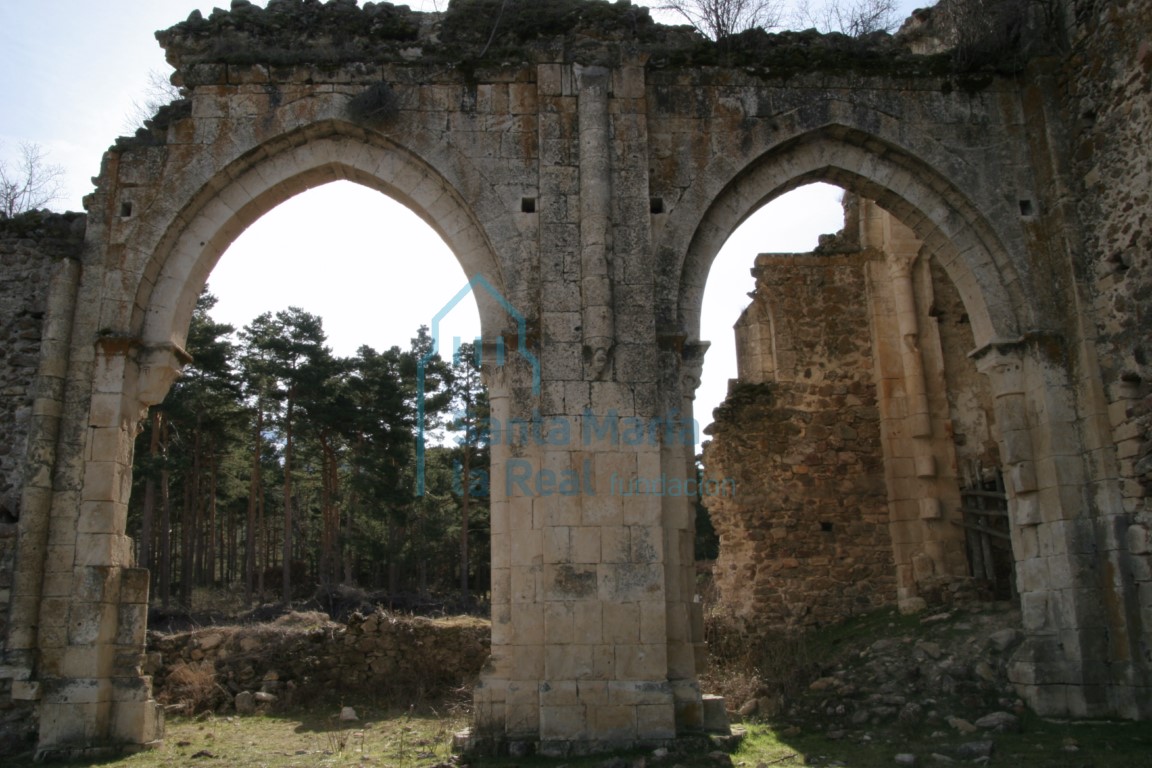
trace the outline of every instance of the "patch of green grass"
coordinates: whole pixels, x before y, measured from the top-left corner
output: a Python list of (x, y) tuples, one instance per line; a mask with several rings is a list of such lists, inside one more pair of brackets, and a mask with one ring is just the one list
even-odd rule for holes
[[(193, 718), (168, 718), (164, 742), (159, 748), (116, 759), (74, 762), (69, 765), (112, 766), (119, 768), (170, 768), (189, 765), (222, 766), (229, 768), (298, 768), (302, 766), (397, 766), (420, 768), (445, 763), (451, 755), (452, 734), (468, 725), (464, 717), (440, 716), (436, 713), (388, 712), (358, 710), (361, 720), (353, 722), (340, 722), (337, 712), (319, 711), (294, 714), (240, 717), (201, 716)], [(31, 768), (33, 764), (30, 754), (4, 763), (5, 768)]]
[[(450, 760), (452, 734), (468, 724), (463, 716), (440, 717), (433, 713), (360, 712), (361, 722), (341, 723), (334, 713), (317, 711), (297, 715), (179, 718), (170, 719), (164, 745), (155, 750), (112, 760), (78, 762), (71, 765), (123, 768), (173, 768), (177, 766), (226, 766), (230, 768), (301, 768), (305, 766), (386, 766), (390, 768), (431, 768)], [(931, 764), (932, 753), (951, 755), (954, 748), (965, 742), (991, 738), (995, 743), (992, 765), (1043, 766), (1047, 768), (1128, 768), (1149, 765), (1152, 752), (1152, 723), (1101, 722), (1081, 723), (1047, 721), (1025, 716), (1021, 733), (961, 736), (946, 728), (925, 728), (898, 738), (879, 738), (870, 742), (835, 741), (822, 734), (763, 724), (746, 724), (747, 735), (732, 758), (737, 767), (823, 765), (835, 763), (853, 768), (890, 768), (897, 753), (915, 753), (923, 764)], [(476, 768), (598, 768), (612, 757), (637, 758), (648, 753), (632, 752), (561, 759), (535, 757), (469, 759), (463, 762)], [(713, 758), (702, 752), (674, 755), (662, 761), (647, 759), (648, 764), (701, 768), (717, 765)], [(5, 768), (32, 768), (31, 756), (4, 762)]]
[[(1032, 716), (1024, 716), (1022, 730), (1017, 733), (959, 735), (943, 724), (929, 726), (894, 737), (890, 735), (867, 742), (829, 739), (825, 734), (804, 732), (778, 737), (780, 744), (804, 756), (811, 765), (841, 764), (853, 768), (891, 768), (898, 753), (916, 754), (922, 764), (932, 764), (931, 755), (938, 754), (954, 758), (957, 764), (968, 762), (957, 757), (955, 750), (965, 743), (987, 740), (993, 741), (992, 765), (1043, 766), (1047, 768), (1129, 768), (1152, 765), (1152, 724), (1108, 721), (1072, 723), (1051, 722)], [(738, 766), (743, 758), (739, 752), (734, 758)]]

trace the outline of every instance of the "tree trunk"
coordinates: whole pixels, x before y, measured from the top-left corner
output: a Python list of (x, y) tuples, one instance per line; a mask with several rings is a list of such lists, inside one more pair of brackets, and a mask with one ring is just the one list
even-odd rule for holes
[(155, 575), (155, 566), (153, 562), (155, 505), (157, 492), (157, 485), (154, 473), (159, 454), (160, 438), (160, 411), (156, 408), (152, 408), (150, 416), (151, 428), (149, 451), (150, 463), (149, 472), (145, 482), (140, 538), (140, 552), (139, 561), (142, 566), (149, 569)]
[(159, 569), (159, 587), (162, 605), (166, 610), (169, 606), (171, 595), (171, 573), (172, 569), (171, 534), (171, 515), (170, 472), (167, 466), (168, 446), (168, 421), (162, 414), (160, 418), (161, 444), (161, 454), (165, 463), (161, 472), (160, 485), (161, 521), (159, 535), (160, 562)]
[[(257, 510), (259, 502), (259, 490), (261, 486), (261, 433), (263, 426), (262, 402), (258, 398), (251, 473), (250, 478), (245, 541), (245, 602), (250, 605), (252, 601), (257, 563)], [(262, 584), (260, 591), (262, 597), (263, 590)]]
[(205, 571), (209, 587), (214, 587), (216, 580), (217, 533), (218, 529), (217, 518), (217, 495), (218, 469), (214, 445), (214, 441), (210, 436), (208, 457), (209, 465), (209, 484), (207, 534), (207, 550), (205, 554)]
[(290, 389), (287, 402), (285, 426), (284, 493), (284, 514), (282, 579), (283, 577), (283, 605), (290, 605), (292, 596), (291, 587), (291, 567), (293, 540), (292, 483), (293, 439), (292, 427), (293, 411), (293, 395)]
[(461, 500), (460, 504), (461, 512), (460, 565), (460, 584), (461, 596), (464, 606), (468, 606), (470, 602), (469, 579), (469, 526), (471, 470), (471, 446), (466, 444), (463, 449), (462, 458)]

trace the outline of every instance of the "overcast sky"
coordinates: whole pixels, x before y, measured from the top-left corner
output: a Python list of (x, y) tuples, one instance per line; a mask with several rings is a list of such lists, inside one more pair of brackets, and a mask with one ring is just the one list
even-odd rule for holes
[[(343, 182), (305, 192), (266, 214), (233, 243), (208, 281), (219, 302), (214, 318), (240, 327), (262, 312), (296, 305), (321, 316), (335, 353), (350, 356), (363, 343), (379, 348), (406, 344), (466, 282), (462, 269), (440, 239), (410, 211), (377, 192)], [(34, 2), (4, 0), (0, 7), (0, 157), (10, 162), (21, 141), (35, 142), (67, 173), (66, 194), (55, 206), (59, 210), (81, 210), (82, 197), (92, 191), (101, 156), (118, 135), (133, 133), (133, 104), (144, 100), (150, 72), (171, 73), (153, 33), (185, 19), (195, 7), (208, 16), (214, 4), (185, 0), (41, 0)], [(754, 286), (749, 271), (757, 252), (810, 251), (818, 235), (840, 229), (839, 189), (813, 184), (776, 200), (748, 220), (731, 237), (712, 268), (705, 300), (701, 338), (712, 342), (697, 399), (697, 418), (704, 427), (735, 373), (732, 327)], [(448, 347), (454, 335), (467, 340), (479, 331), (474, 304), (465, 301), (452, 314), (441, 337)], [(431, 11), (436, 2), (415, 0), (410, 7)], [(902, 1), (899, 8), (905, 16), (917, 3)], [(657, 20), (673, 20), (654, 11)], [(652, 0), (637, 5), (660, 5)]]

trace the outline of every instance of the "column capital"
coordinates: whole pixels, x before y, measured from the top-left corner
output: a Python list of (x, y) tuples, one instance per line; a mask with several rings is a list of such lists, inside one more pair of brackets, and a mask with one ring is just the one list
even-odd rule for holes
[(143, 405), (151, 406), (161, 402), (186, 365), (192, 362), (192, 356), (180, 346), (173, 343), (141, 345), (137, 348), (136, 356), (137, 372), (137, 397)]

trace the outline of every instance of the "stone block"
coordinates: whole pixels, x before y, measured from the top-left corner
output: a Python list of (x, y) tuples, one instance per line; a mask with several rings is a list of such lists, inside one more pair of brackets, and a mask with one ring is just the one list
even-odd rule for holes
[(514, 738), (522, 738), (534, 740), (540, 730), (540, 707), (533, 705), (525, 705), (505, 704), (504, 709), (504, 731), (507, 736)]
[(604, 602), (603, 607), (603, 638), (605, 643), (620, 644), (635, 644), (639, 642), (640, 632), (640, 603), (626, 603)]
[(1046, 558), (1039, 558), (1034, 560), (1020, 561), (1016, 565), (1018, 589), (1022, 595), (1028, 593), (1047, 592), (1050, 588), (1049, 584), (1048, 563)]
[(589, 733), (585, 708), (581, 706), (567, 706), (547, 707), (541, 706), (540, 711), (540, 739), (545, 740), (576, 740), (586, 738)]
[(730, 725), (726, 710), (724, 697), (716, 695), (706, 694), (701, 697), (703, 716), (703, 726), (706, 731), (714, 733), (730, 733)]
[(628, 562), (631, 558), (630, 527), (607, 525), (592, 530), (598, 530), (600, 541), (600, 558), (597, 562), (610, 563), (619, 563)]
[[(684, 622), (687, 618), (683, 616), (682, 605), (671, 607), (662, 600), (645, 600), (640, 603), (639, 644), (657, 644), (666, 642), (671, 635), (670, 628), (673, 612), (679, 609), (677, 616)], [(686, 627), (680, 624), (677, 629), (686, 630)]]
[(629, 740), (635, 738), (637, 730), (637, 712), (635, 707), (627, 706), (616, 706), (602, 705), (588, 708), (588, 717), (590, 733), (600, 740)]
[(674, 705), (670, 702), (660, 704), (642, 705), (636, 706), (636, 729), (638, 738), (646, 740), (659, 740), (676, 738), (676, 719)]
[(667, 677), (668, 663), (668, 653), (667, 646), (663, 644), (637, 644), (635, 645), (619, 645), (615, 647), (616, 677), (622, 680), (659, 680)]
[(562, 644), (575, 643), (576, 624), (574, 602), (546, 602), (544, 606), (544, 620), (545, 624), (544, 641), (549, 644)]
[(536, 565), (515, 565), (509, 569), (511, 586), (511, 600), (513, 604), (534, 603), (541, 595), (539, 591), (539, 583), (543, 566)]
[(564, 680), (562, 681), (547, 681), (539, 683), (539, 706), (555, 707), (568, 706), (575, 706), (581, 704), (577, 682), (572, 680)]
[(931, 497), (920, 498), (920, 519), (929, 520), (936, 520), (942, 518), (942, 506), (939, 498)]
[(1014, 511), (1013, 520), (1017, 525), (1026, 526), (1036, 525), (1042, 522), (1043, 516), (1041, 510), (1040, 494), (1035, 493), (1017, 494), (1014, 500)]
[(72, 582), (72, 593), (77, 600), (90, 603), (113, 602), (119, 598), (123, 569), (109, 566), (74, 568)]
[(589, 707), (606, 706), (610, 704), (608, 691), (608, 687), (610, 683), (608, 680), (586, 680), (577, 682), (578, 697), (579, 703)]
[(1010, 467), (1008, 471), (1008, 480), (1015, 494), (1022, 494), (1036, 491), (1038, 487), (1035, 464), (1030, 461), (1024, 461)]
[(604, 642), (603, 637), (603, 604), (596, 600), (576, 602), (573, 606), (574, 614), (574, 627), (569, 641), (581, 644), (598, 645)]
[(544, 678), (545, 670), (545, 654), (543, 646), (539, 645), (533, 646), (519, 645), (513, 647), (512, 657), (510, 661), (510, 674), (514, 679), (525, 680), (539, 680)]
[(544, 650), (545, 680), (572, 680), (595, 679), (593, 661), (593, 646), (579, 645), (547, 645)]
[(1152, 529), (1144, 525), (1136, 524), (1128, 527), (1126, 534), (1126, 540), (1128, 551), (1134, 555), (1145, 555), (1152, 554)]
[(543, 603), (513, 601), (510, 607), (510, 618), (511, 628), (510, 643), (516, 645), (539, 645), (544, 642), (546, 625)]

